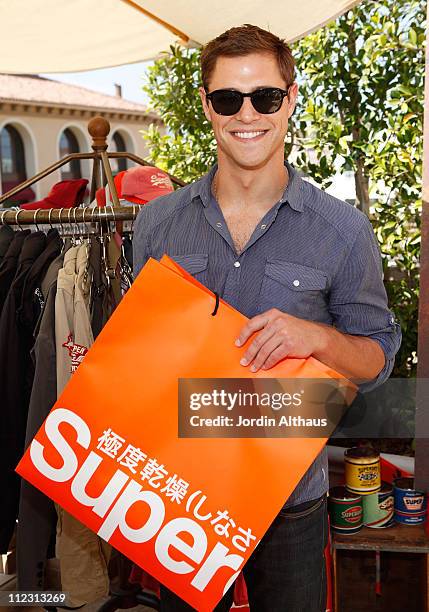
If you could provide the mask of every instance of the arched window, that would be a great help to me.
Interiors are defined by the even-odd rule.
[[[17,129],[10,125],[6,125],[0,132],[0,155],[1,167],[2,185],[13,183],[16,185],[25,180],[26,178],[25,157],[23,141]]]
[[[124,139],[119,132],[115,132],[112,137],[112,151],[121,152],[126,152],[126,147]],[[123,171],[127,170],[127,159],[109,159],[113,174]]]
[[[62,132],[60,140],[59,149],[60,158],[62,158],[69,154],[79,152],[79,145],[76,137],[71,130],[68,128]],[[61,168],[61,179],[73,179],[82,178],[80,160],[73,160]]]

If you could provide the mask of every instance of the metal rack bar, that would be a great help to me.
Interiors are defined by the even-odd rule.
[[[82,207],[68,208],[27,211],[23,209],[18,210],[6,209],[0,209],[0,225],[14,225],[19,226],[23,225],[54,224],[83,223],[101,222],[130,221],[135,219],[140,209],[140,205],[114,207],[109,205],[105,207]]]

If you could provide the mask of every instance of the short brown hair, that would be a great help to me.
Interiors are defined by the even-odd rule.
[[[295,63],[290,48],[285,41],[268,31],[253,25],[247,24],[232,28],[223,33],[208,43],[204,48],[201,55],[201,67],[203,86],[208,91],[209,80],[214,71],[217,59],[222,56],[230,57],[243,56],[253,53],[270,53],[276,57],[281,74],[285,81],[287,86],[293,83],[295,74]]]

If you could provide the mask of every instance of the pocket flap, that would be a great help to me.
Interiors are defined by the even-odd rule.
[[[195,274],[204,270],[207,268],[208,260],[208,254],[188,254],[186,255],[169,255],[172,259],[189,273],[191,274]]]
[[[317,269],[306,266],[288,262],[283,260],[271,260],[267,262],[265,271],[266,275],[284,285],[290,289],[296,291],[319,290],[325,290],[327,283],[327,275],[323,272]]]

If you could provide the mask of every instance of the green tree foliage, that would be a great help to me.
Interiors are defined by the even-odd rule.
[[[195,49],[189,50],[179,46],[172,47],[148,71],[147,83],[144,89],[149,96],[152,109],[160,115],[167,129],[167,134],[163,135],[155,126],[151,125],[144,135],[148,141],[151,152],[151,160],[160,167],[185,181],[191,181],[201,177],[212,166],[216,159],[216,146],[210,126],[204,115],[197,88],[201,85],[200,66],[200,51]]]
[[[352,170],[354,174],[358,207],[370,216],[381,246],[386,284],[390,303],[403,329],[403,343],[396,361],[395,376],[415,375],[417,336],[418,275],[422,172],[422,141],[425,17],[425,0],[367,0],[331,24],[297,42],[293,47],[299,74],[300,102],[291,125],[290,136],[284,152],[293,151],[296,166],[324,187],[331,185],[335,172]],[[152,109],[161,116],[167,128],[166,135],[153,127],[144,133],[151,149],[151,159],[156,164],[186,181],[197,179],[216,161],[216,149],[210,126],[203,113],[197,90],[200,85],[199,51],[172,47],[150,70],[145,90],[149,96]]]
[[[415,373],[416,363],[421,198],[422,180],[422,135],[425,27],[426,0],[368,0],[338,19],[334,23],[303,39],[295,45],[294,52],[300,72],[300,106],[297,110],[293,136],[298,155],[296,165],[324,186],[330,185],[336,171],[354,170],[357,204],[370,217],[380,242],[389,301],[402,326],[403,343],[396,360],[395,375],[406,376]]]

